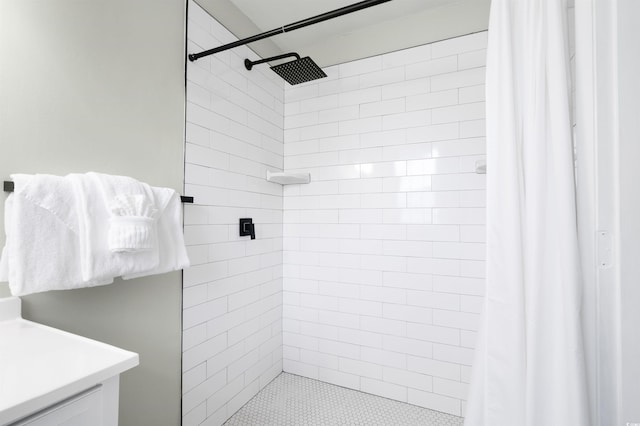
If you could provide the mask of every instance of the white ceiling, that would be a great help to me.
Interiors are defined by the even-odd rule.
[[[471,33],[487,29],[490,0],[393,0],[363,10],[270,38],[271,50],[249,45],[263,56],[274,54],[274,47],[278,53],[296,51],[302,56],[310,56],[321,66],[327,66]],[[356,0],[201,0],[199,3],[224,25],[240,38],[281,27],[288,24],[355,3]],[[225,3],[237,12],[225,13]],[[239,21],[244,18],[247,22],[242,25]],[[255,32],[249,31],[252,26]]]
[[[274,42],[284,49],[295,49],[338,34],[347,34],[363,27],[390,20],[440,6],[451,0],[394,0],[324,22],[299,30],[295,34],[274,38]],[[274,29],[294,22],[347,6],[357,2],[353,0],[326,0],[320,1],[302,0],[270,0],[266,1],[246,0],[229,0],[263,31]]]

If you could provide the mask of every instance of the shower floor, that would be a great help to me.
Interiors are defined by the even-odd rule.
[[[460,426],[464,423],[462,418],[342,387],[287,373],[282,373],[270,383],[226,422],[226,426],[287,425],[295,426],[306,425],[379,425],[389,426],[393,425],[404,426]]]

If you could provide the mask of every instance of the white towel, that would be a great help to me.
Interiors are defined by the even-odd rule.
[[[0,281],[8,281],[12,295],[18,296],[50,290],[70,289],[107,284],[113,279],[83,281],[80,270],[78,228],[73,191],[68,181],[61,177],[46,175],[19,175],[15,174],[11,176],[14,182],[15,190],[8,197],[5,203],[5,224],[6,244],[3,250],[0,266]]]
[[[108,284],[117,276],[131,278],[177,270],[189,266],[182,230],[182,210],[179,197],[172,189],[154,188],[120,176],[112,176],[90,173],[85,175],[71,175],[64,177],[45,175],[12,175],[16,191],[7,198],[5,206],[5,226],[7,239],[0,261],[0,280],[9,282],[12,295],[22,295],[50,290],[68,289]],[[113,200],[122,195],[144,195],[143,207],[133,211],[155,217],[152,238],[132,236],[129,240],[131,251],[112,252],[109,247],[109,222],[113,215]],[[133,191],[128,194],[116,193],[127,186]],[[151,247],[141,247],[151,242]]]
[[[158,265],[154,270],[138,273],[128,274],[123,276],[124,279],[130,279],[150,275],[154,275],[187,268],[190,264],[184,240],[184,235],[182,229],[182,203],[179,195],[173,190],[164,208],[160,211],[157,223],[158,251],[159,258]],[[159,192],[164,191],[166,188],[160,188],[152,187],[156,197],[160,196]]]
[[[121,274],[125,280],[149,275],[153,275],[186,268],[190,265],[186,250],[182,228],[182,203],[179,196],[174,190],[167,188],[151,187],[142,183],[146,201],[153,200],[153,207],[139,199],[135,207],[128,207],[127,212],[135,211],[139,214],[149,214],[156,218],[154,233],[155,243],[151,250],[151,254],[157,258],[155,267],[137,271],[125,272]],[[100,183],[105,201],[108,203],[122,195],[122,184],[127,185],[126,178],[95,173],[88,173],[94,180]]]
[[[124,275],[139,273],[154,269],[158,266],[159,257],[157,249],[153,250],[122,252],[112,252],[109,247],[109,231],[111,214],[109,206],[113,199],[118,195],[140,195],[146,198],[151,204],[155,205],[154,193],[149,185],[141,183],[130,177],[101,175],[94,173],[71,174],[66,177],[72,184],[76,200],[78,222],[80,250],[80,261],[82,277],[85,281],[102,280]]]
[[[157,244],[156,233],[156,228],[157,210],[150,200],[144,195],[139,195],[119,194],[114,197],[108,206],[111,214],[109,219],[108,242],[108,247],[111,252],[129,252],[151,250],[155,249]]]

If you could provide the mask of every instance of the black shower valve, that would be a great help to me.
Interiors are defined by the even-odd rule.
[[[239,221],[239,235],[242,236],[250,236],[253,241],[255,238],[255,226],[252,221],[252,218],[240,218]]]

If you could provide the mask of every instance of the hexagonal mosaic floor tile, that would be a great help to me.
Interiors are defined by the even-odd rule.
[[[361,392],[283,372],[245,405],[224,424],[230,426],[321,426],[345,425],[382,426],[463,426],[463,418]]]

